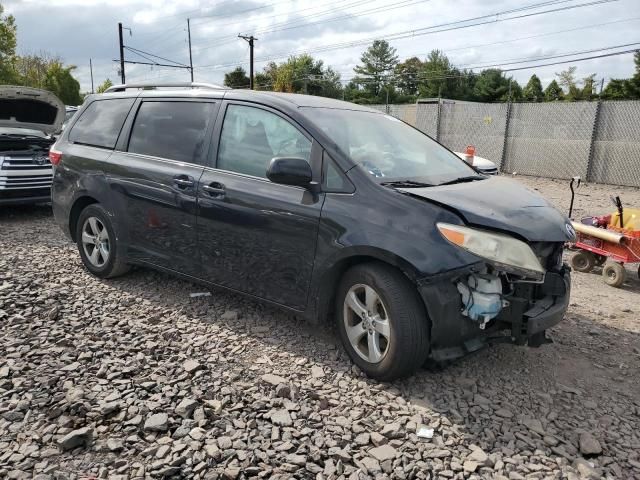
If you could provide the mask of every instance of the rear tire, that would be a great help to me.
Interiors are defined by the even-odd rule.
[[[571,265],[573,269],[579,272],[586,273],[592,271],[596,263],[596,259],[595,255],[590,252],[584,251],[578,251],[571,259]]]
[[[369,377],[384,381],[391,381],[411,374],[423,365],[429,353],[430,340],[428,318],[423,304],[414,285],[398,270],[382,263],[367,263],[353,267],[345,273],[340,282],[336,297],[336,317],[341,339],[345,349],[353,362]]]
[[[602,274],[606,284],[616,288],[621,286],[624,282],[626,278],[626,272],[623,264],[615,262],[608,262],[604,265]]]
[[[100,204],[90,204],[80,212],[76,226],[76,240],[79,252],[84,265],[90,273],[100,278],[111,278],[123,275],[131,268],[126,263],[119,248],[117,237],[111,221],[107,212]]]

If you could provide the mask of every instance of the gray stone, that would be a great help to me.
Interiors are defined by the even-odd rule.
[[[394,459],[397,453],[396,449],[389,445],[383,445],[381,446],[372,448],[368,452],[369,456],[370,455],[380,462],[390,459]]]
[[[89,446],[93,439],[93,427],[84,427],[70,432],[58,441],[60,446],[63,450],[70,450],[82,446]]]
[[[183,366],[184,370],[188,373],[195,373],[195,372],[204,368],[200,363],[194,360],[191,359],[184,361]]]
[[[287,410],[282,409],[274,411],[271,415],[271,421],[274,425],[281,426],[291,426],[293,423],[291,416]]]
[[[165,413],[158,413],[149,416],[146,420],[143,427],[145,431],[151,431],[164,432],[168,430],[168,415]]]
[[[270,384],[274,386],[278,386],[280,384],[286,384],[287,380],[284,378],[278,375],[272,374],[264,374],[261,378],[263,382]]]
[[[579,438],[579,446],[580,452],[584,455],[600,455],[602,452],[602,448],[600,443],[594,436],[587,432],[583,432]]]
[[[198,403],[195,399],[185,398],[176,406],[175,410],[176,414],[177,414],[183,418],[190,418],[197,407]]]

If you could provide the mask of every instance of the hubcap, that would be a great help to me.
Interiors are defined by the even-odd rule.
[[[107,230],[102,222],[96,217],[90,217],[85,220],[82,229],[82,236],[81,240],[85,255],[91,264],[96,267],[101,267],[105,265],[109,259],[110,251],[110,242]]]
[[[356,284],[349,289],[344,301],[343,316],[346,332],[351,345],[360,357],[370,363],[380,363],[387,354],[390,342],[390,323],[386,308],[380,297],[372,287],[364,284]]]

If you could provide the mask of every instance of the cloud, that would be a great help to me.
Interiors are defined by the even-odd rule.
[[[519,0],[500,0],[496,1],[468,0],[449,1],[351,0],[224,0],[213,3],[202,0],[92,0],[14,0],[4,2],[7,12],[15,15],[18,26],[18,48],[20,52],[47,51],[63,58],[66,63],[77,65],[76,74],[84,90],[90,90],[89,57],[93,60],[95,84],[99,84],[108,77],[117,82],[118,54],[117,22],[121,22],[132,31],[125,31],[125,44],[179,62],[188,63],[186,17],[191,18],[193,51],[196,80],[221,83],[225,72],[233,69],[235,65],[248,65],[247,43],[237,37],[238,33],[255,33],[257,37],[255,55],[258,59],[331,45],[362,40],[488,14],[523,6]],[[442,49],[455,65],[477,65],[594,49],[637,41],[640,12],[637,0],[620,0],[612,3],[427,35],[419,35],[391,42],[402,59],[415,55],[423,57],[432,49]],[[634,73],[631,55],[593,60],[576,64],[579,78],[595,72],[599,78],[624,78]],[[329,50],[313,54],[349,79],[366,45]],[[127,81],[188,80],[188,71],[127,64]],[[568,64],[512,72],[523,85],[534,72],[540,77],[544,86],[553,79],[555,73],[572,65]],[[551,33],[615,21],[623,22],[561,33]],[[146,60],[131,52],[126,52],[127,59]],[[265,62],[259,62],[255,69],[261,69]]]

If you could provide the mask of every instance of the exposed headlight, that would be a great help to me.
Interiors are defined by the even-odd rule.
[[[501,267],[506,271],[540,279],[544,277],[545,270],[531,248],[524,242],[507,235],[455,225],[438,222],[437,227],[442,235],[450,242],[476,255],[486,259],[496,266]]]

